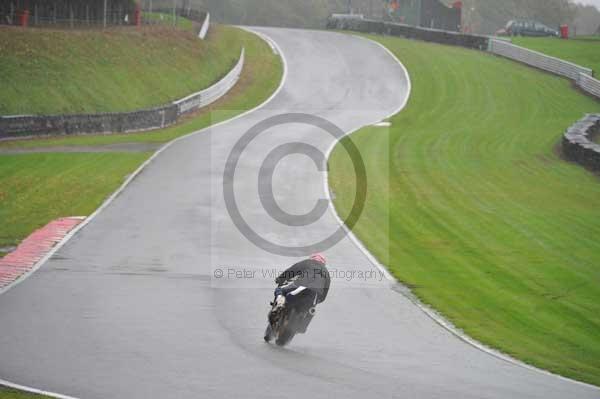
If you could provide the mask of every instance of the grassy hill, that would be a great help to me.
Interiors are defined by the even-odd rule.
[[[0,115],[127,111],[162,104],[189,94],[209,86],[223,76],[235,63],[239,57],[241,47],[237,30],[220,26],[213,26],[206,41],[198,40],[192,33],[168,27],[155,26],[141,29],[127,28],[104,31],[89,30],[81,31],[55,31],[39,29],[0,28]]]
[[[283,71],[281,60],[264,41],[255,35],[234,27],[222,27],[217,31],[233,42],[229,46],[236,48],[243,45],[246,50],[246,61],[239,81],[230,92],[218,101],[186,118],[177,125],[149,132],[108,135],[88,135],[6,141],[0,141],[0,221],[0,248],[14,246],[34,230],[59,217],[77,215],[89,215],[145,160],[153,154],[151,150],[128,153],[100,148],[98,153],[63,153],[63,148],[71,146],[100,146],[108,144],[149,142],[154,143],[164,143],[176,137],[196,131],[255,107],[267,99],[279,85]],[[33,152],[20,154],[3,154],[1,150],[18,148]],[[57,152],[36,152],[40,147]],[[140,64],[137,71],[142,73],[146,65]],[[0,388],[0,398],[4,394]]]
[[[353,230],[382,263],[425,302],[433,306],[472,337],[527,362],[570,377],[600,385],[600,240],[600,213],[596,204],[600,194],[600,179],[579,166],[562,160],[556,150],[563,131],[587,112],[600,112],[600,103],[573,90],[570,82],[513,62],[477,51],[388,37],[371,36],[394,52],[408,68],[414,89],[406,109],[391,119],[392,125],[388,133],[380,127],[368,127],[350,136],[362,153],[368,172],[369,193],[364,213]],[[346,216],[354,200],[353,173],[345,152],[339,145],[330,158],[330,181],[339,215]]]

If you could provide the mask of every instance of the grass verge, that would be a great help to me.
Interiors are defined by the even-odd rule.
[[[27,392],[19,391],[11,388],[5,387],[0,385],[0,398],[5,399],[38,399],[47,398],[44,396]]]
[[[150,13],[146,12],[142,14],[145,23],[151,23],[161,24],[165,26],[171,26],[191,32],[193,32],[193,22],[186,18],[179,16],[174,16],[170,14],[155,12]]]
[[[201,41],[191,33],[170,27],[152,26],[139,29],[133,27],[111,30],[55,31],[44,29],[23,29],[0,26],[0,115],[21,114],[47,114],[130,111],[151,106],[160,105],[208,87],[227,73],[239,58],[241,47],[239,30],[231,27],[213,25],[205,41]]]
[[[515,37],[512,42],[517,45],[541,52],[545,54],[575,63],[585,67],[591,68],[596,74],[600,74],[600,38],[595,39],[571,39],[567,40],[556,38]]]
[[[389,270],[424,302],[434,307],[470,336],[526,362],[572,378],[600,385],[600,241],[600,215],[596,203],[600,195],[600,180],[579,166],[563,161],[555,150],[563,131],[587,112],[600,112],[600,104],[572,89],[570,82],[505,59],[470,50],[396,38],[369,36],[393,51],[409,70],[414,88],[406,109],[392,118],[389,134],[370,126],[351,136],[366,162],[369,191],[364,213],[353,231]],[[346,217],[354,199],[352,166],[339,144],[330,158],[330,182],[340,216]],[[389,224],[389,235],[380,227]]]
[[[91,213],[123,182],[124,178],[137,168],[151,153],[34,153],[14,155],[0,155],[0,221],[0,247],[15,245],[35,229],[60,216],[85,216]],[[227,28],[235,31],[240,44],[246,47],[246,63],[239,82],[227,95],[210,108],[226,111],[215,113],[224,119],[257,106],[266,100],[278,86],[283,72],[281,60],[263,40],[253,34],[234,28]],[[2,142],[2,146],[12,147],[17,146],[90,145],[120,142],[152,141],[164,142],[210,125],[216,122],[211,116],[210,109],[205,109],[183,123],[171,128],[147,133],[116,135],[83,136],[49,139],[25,140]]]
[[[43,153],[38,154],[6,155],[0,156],[0,218],[3,222],[0,228],[0,246],[15,245],[34,230],[59,217],[87,215],[91,214],[104,199],[121,184],[126,176],[135,170],[139,164],[149,157],[151,153],[96,153],[92,154],[72,153]]]

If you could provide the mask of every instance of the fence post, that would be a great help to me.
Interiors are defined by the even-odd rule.
[[[38,6],[37,2],[34,6],[34,23],[37,27],[38,23]]]
[[[54,5],[53,14],[53,23],[56,24],[57,22],[57,5],[55,1]]]
[[[173,10],[172,14],[173,24],[174,28],[176,25],[176,0],[173,0]]]
[[[107,24],[107,0],[104,0],[103,17],[103,27],[106,28]]]
[[[73,28],[74,26],[74,19],[73,6],[71,3],[69,7],[70,23],[70,27]]]
[[[134,22],[135,26],[139,27],[141,26],[142,12],[141,8],[141,4],[137,3],[136,4],[136,5],[134,13]]]

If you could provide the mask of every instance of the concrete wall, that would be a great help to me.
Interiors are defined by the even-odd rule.
[[[238,81],[243,68],[246,52],[242,49],[238,62],[226,76],[212,86],[199,92],[177,101],[157,107],[130,112],[64,115],[50,115],[46,116],[36,115],[0,116],[0,139],[44,135],[104,133],[123,133],[162,128],[176,123],[180,115],[205,106],[217,100],[230,90]]]
[[[589,169],[597,172],[600,171],[600,144],[597,144],[592,141],[594,136],[600,134],[600,115],[586,115],[585,117],[569,128],[563,137],[562,143],[563,153],[566,158],[582,165]]]

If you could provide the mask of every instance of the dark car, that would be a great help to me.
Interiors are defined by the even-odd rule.
[[[554,36],[558,37],[560,33],[556,30],[552,29],[541,23],[536,21],[528,20],[512,20],[507,23],[506,28],[501,31],[501,33],[510,36]]]

